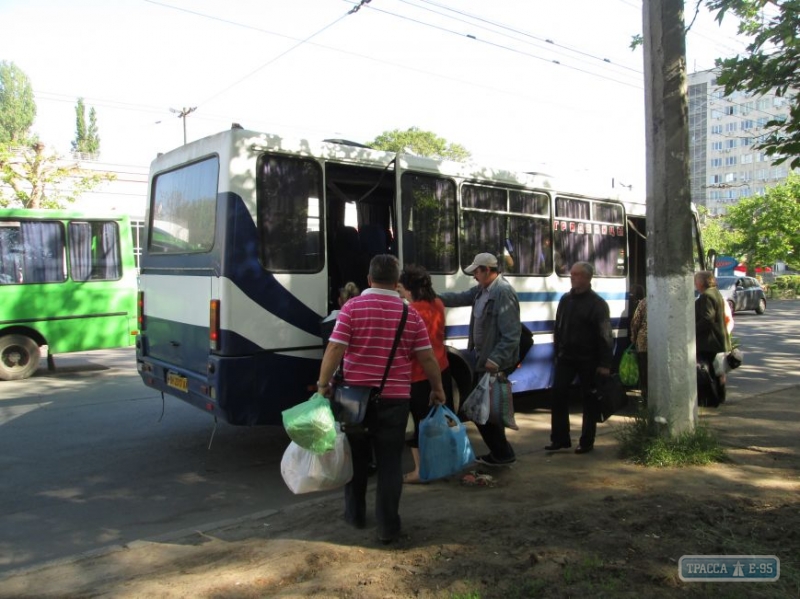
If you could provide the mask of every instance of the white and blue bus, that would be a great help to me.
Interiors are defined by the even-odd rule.
[[[551,383],[554,316],[559,298],[570,289],[569,266],[580,259],[596,265],[593,288],[609,302],[614,332],[624,350],[633,285],[645,285],[645,205],[571,193],[546,177],[374,150],[338,140],[317,143],[294,141],[236,128],[190,143],[153,160],[145,236],[140,267],[138,369],[146,385],[183,399],[232,425],[280,424],[282,410],[306,399],[315,388],[323,347],[319,324],[336,306],[339,289],[351,280],[363,290],[371,257],[382,252],[397,255],[401,264],[416,263],[429,270],[436,291],[463,291],[475,283],[463,270],[477,253],[488,251],[503,257],[503,271],[520,296],[522,320],[534,334],[534,347],[511,378],[516,393],[547,388]],[[447,311],[447,340],[451,366],[461,397],[468,393],[472,367],[465,356],[470,308],[452,308]],[[702,261],[700,244],[695,255]]]

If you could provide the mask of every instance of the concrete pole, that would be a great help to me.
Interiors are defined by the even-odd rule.
[[[665,422],[670,435],[693,431],[697,420],[697,392],[696,388],[692,220],[688,162],[688,118],[683,0],[643,0],[643,33],[646,116],[647,283],[649,404],[660,422]]]

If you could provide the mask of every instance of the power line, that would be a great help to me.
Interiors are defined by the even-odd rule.
[[[564,63],[560,61],[547,58],[533,54],[508,46],[477,37],[470,34],[466,34],[441,26],[426,22],[410,17],[402,15],[374,7],[370,5],[370,9],[393,17],[409,21],[434,29],[438,30],[461,37],[465,37],[487,45],[502,49],[569,69],[580,72],[623,85],[639,89],[644,89],[642,84],[634,84],[609,77]]]
[[[237,86],[257,73],[308,42],[312,39],[335,25],[351,14],[355,13],[370,0],[362,0],[357,6],[327,25],[303,39],[299,40],[296,44],[264,63],[254,70],[199,103],[198,106],[202,106]],[[188,13],[238,26],[247,26],[228,20],[187,9],[152,0],[143,0],[146,2],[163,7]],[[264,31],[258,28],[248,27],[260,31]],[[291,39],[289,36],[281,36]]]
[[[624,69],[629,70],[639,75],[642,75],[642,70],[616,63],[607,58],[603,57],[568,46],[556,42],[551,39],[537,36],[531,33],[514,28],[507,25],[445,6],[429,0],[417,0],[419,1],[475,20],[502,29],[533,39],[548,45],[550,47],[562,48],[570,52],[604,63],[604,65],[612,65]],[[398,1],[421,8],[408,0],[398,0]],[[468,21],[452,17],[448,17],[471,25]],[[443,15],[443,13],[432,11],[436,14]]]

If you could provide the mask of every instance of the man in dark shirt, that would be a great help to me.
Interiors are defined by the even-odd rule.
[[[555,369],[551,415],[551,444],[545,447],[548,452],[571,447],[569,415],[569,388],[576,376],[579,380],[583,406],[582,433],[575,453],[587,453],[593,449],[596,431],[596,424],[599,406],[594,393],[598,376],[609,376],[613,353],[613,341],[611,332],[609,307],[605,300],[592,290],[591,281],[594,271],[593,266],[586,262],[576,262],[570,270],[572,289],[561,298],[557,309],[554,336]]]

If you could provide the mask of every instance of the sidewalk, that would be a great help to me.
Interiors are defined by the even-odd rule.
[[[625,567],[625,591],[640,590],[640,596],[669,596],[681,582],[668,578],[681,554],[729,551],[775,554],[782,558],[781,577],[789,586],[800,581],[800,564],[789,560],[800,555],[800,514],[800,387],[791,387],[764,395],[744,398],[733,396],[719,410],[701,409],[701,421],[717,432],[731,463],[686,469],[643,469],[618,460],[613,428],[624,420],[618,416],[599,426],[595,452],[580,457],[570,452],[544,453],[549,427],[549,410],[517,414],[520,431],[509,436],[519,453],[515,467],[492,470],[493,488],[463,487],[458,479],[405,487],[401,507],[407,537],[387,550],[374,544],[374,530],[356,531],[341,523],[342,493],[309,495],[307,502],[279,512],[259,513],[235,522],[219,522],[199,530],[179,531],[167,538],[144,540],[96,554],[84,555],[0,577],[0,597],[180,597],[345,596],[360,597],[449,596],[481,589],[481,597],[504,597],[506,587],[518,573],[525,580],[555,580],[563,584],[571,564],[576,573],[596,555],[602,556],[604,577]],[[728,549],[720,539],[709,539],[722,516],[733,539],[741,526],[742,538]],[[594,576],[585,580],[569,579],[573,596],[597,591],[598,586],[578,587],[574,584],[599,584]],[[557,586],[529,596],[561,596]],[[572,413],[573,437],[579,428],[580,414]],[[704,511],[710,503],[720,509]]]

